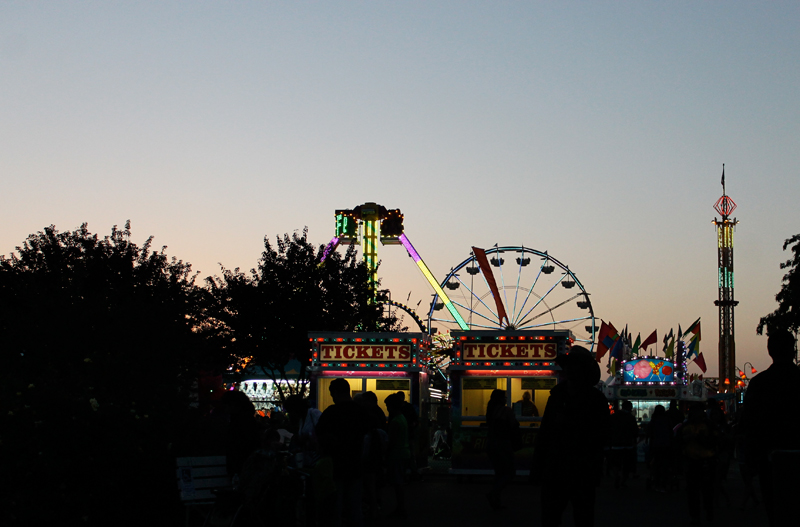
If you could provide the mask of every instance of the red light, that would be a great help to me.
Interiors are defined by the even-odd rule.
[[[399,342],[400,340],[399,338],[395,338],[394,337],[393,342]]]
[[[757,372],[757,370],[753,367],[751,367],[751,370],[752,374],[756,374]]]
[[[483,365],[487,366],[491,366],[491,364],[492,363],[488,362]]]
[[[385,367],[385,364],[379,364],[380,367]]]
[[[357,342],[361,342],[362,340],[362,338],[356,338],[355,341]]]
[[[461,338],[460,336],[460,340],[467,340],[467,337],[466,336],[462,336]]]
[[[510,366],[511,364],[510,362],[506,362],[505,361],[504,366]]]
[[[545,337],[543,336],[538,336],[537,339],[540,340],[545,340]]]
[[[730,383],[730,381],[727,377],[724,382],[724,384],[729,385]]]
[[[324,342],[325,339],[323,338],[319,338],[318,337],[317,342]]]
[[[524,363],[524,366],[530,366],[530,363]]]
[[[343,340],[342,338],[338,338],[337,337],[336,342],[342,342]]]

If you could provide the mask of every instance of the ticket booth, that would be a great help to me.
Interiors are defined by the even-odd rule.
[[[423,333],[361,333],[339,332],[309,332],[309,341],[312,356],[311,377],[311,399],[322,412],[333,403],[329,391],[330,382],[336,378],[345,378],[350,385],[352,397],[367,391],[374,392],[383,411],[389,415],[383,400],[392,393],[403,392],[406,400],[419,410],[421,416],[428,416],[430,402],[429,389],[429,372],[425,365],[427,361],[428,341]]]
[[[530,331],[452,331],[455,344],[454,357],[449,367],[453,440],[451,473],[460,475],[493,473],[486,449],[487,443],[486,410],[492,390],[505,390],[507,403],[512,407],[521,426],[521,444],[515,452],[515,463],[517,474],[522,475],[529,473],[535,435],[549,398],[549,392],[559,381],[560,368],[555,361],[557,354],[567,352],[573,341],[571,333],[566,330],[534,330]]]

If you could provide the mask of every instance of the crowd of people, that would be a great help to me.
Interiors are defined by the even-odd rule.
[[[382,508],[391,505],[389,516],[403,519],[407,517],[404,489],[407,473],[417,474],[413,453],[418,441],[418,412],[406,399],[403,391],[390,394],[383,402],[388,414],[383,411],[374,392],[359,393],[353,399],[348,381],[338,377],[330,382],[329,390],[333,404],[321,412],[300,395],[287,396],[282,412],[273,411],[267,416],[260,415],[244,393],[236,391],[226,392],[221,403],[227,417],[226,454],[228,471],[236,488],[235,496],[251,510],[258,509],[258,502],[268,491],[283,494],[287,501],[298,500],[298,493],[292,491],[297,478],[286,477],[290,470],[307,478],[309,483],[304,488],[304,501],[301,505],[306,525],[361,526],[366,518],[375,517]],[[293,506],[285,508],[295,515]],[[282,511],[275,511],[277,521]]]
[[[775,482],[783,473],[771,453],[800,449],[800,369],[793,363],[794,341],[790,334],[772,333],[768,347],[774,365],[751,381],[742,406],[727,414],[723,403],[713,400],[655,406],[649,421],[641,422],[634,415],[632,402],[625,400],[615,409],[596,386],[600,377],[599,366],[589,351],[576,345],[557,360],[565,377],[550,393],[535,440],[529,483],[541,487],[541,522],[544,527],[560,525],[567,505],[571,503],[576,527],[593,526],[596,489],[604,473],[612,478],[615,489],[625,489],[631,478],[647,477],[647,488],[656,492],[684,491],[691,525],[713,520],[720,498],[731,504],[723,484],[735,459],[747,493],[739,504],[764,505],[770,525],[781,525],[782,509]],[[419,440],[419,414],[400,391],[384,398],[385,414],[374,392],[359,393],[353,399],[348,381],[340,377],[330,382],[329,390],[333,403],[321,413],[298,394],[288,397],[283,411],[258,422],[253,405],[242,392],[227,392],[223,401],[228,420],[226,451],[229,473],[234,476],[245,497],[252,500],[265,489],[267,476],[290,465],[308,474],[311,484],[306,506],[306,525],[359,526],[383,510],[401,520],[408,516],[404,487],[408,473],[416,474],[415,453]],[[493,390],[486,411],[487,451],[495,476],[486,498],[491,509],[503,509],[503,490],[515,476],[514,451],[520,448],[520,428],[514,410],[507,405],[505,390]],[[445,429],[436,429],[431,454],[448,448]],[[532,403],[524,408],[526,416],[539,412]],[[644,466],[646,474],[637,474],[637,467]],[[792,482],[780,480],[780,489]],[[643,450],[645,464],[638,463]]]

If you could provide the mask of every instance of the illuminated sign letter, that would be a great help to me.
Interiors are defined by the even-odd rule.
[[[343,353],[344,359],[353,359],[354,357],[354,351],[355,347],[353,346],[344,346]]]
[[[405,345],[403,346],[399,346],[399,352],[398,359],[402,359],[401,360],[410,358],[410,346]]]

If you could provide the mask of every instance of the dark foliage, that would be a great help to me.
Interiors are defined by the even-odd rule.
[[[788,270],[783,277],[781,291],[775,296],[779,306],[775,311],[760,319],[757,329],[757,334],[762,334],[764,327],[769,331],[772,327],[787,329],[795,333],[800,332],[800,233],[786,240],[783,246],[783,251],[792,245],[793,258],[780,264],[780,268]]]
[[[254,364],[279,371],[289,359],[298,359],[305,369],[309,356],[308,331],[381,331],[394,329],[397,324],[395,317],[385,317],[381,306],[371,302],[373,293],[368,284],[367,266],[358,261],[353,245],[345,253],[331,252],[323,264],[319,264],[324,247],[310,244],[305,228],[301,234],[279,236],[274,247],[265,236],[265,248],[257,267],[246,274],[237,269],[232,271],[223,268],[221,277],[207,278],[207,285],[215,300],[214,308],[208,313],[208,325],[218,347],[229,352],[241,368],[245,363]]]
[[[180,512],[175,493],[174,456],[170,444],[189,403],[189,388],[200,361],[205,359],[203,339],[195,331],[206,290],[196,287],[190,265],[151,249],[152,237],[141,248],[130,241],[130,223],[103,238],[89,232],[85,224],[73,232],[58,232],[53,225],[33,235],[9,257],[0,257],[0,464],[3,468],[2,515],[13,524],[94,524],[122,518],[128,520]]]

